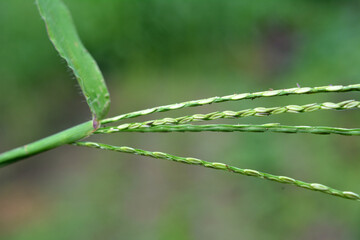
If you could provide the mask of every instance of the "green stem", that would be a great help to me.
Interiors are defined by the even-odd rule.
[[[182,125],[173,125],[155,126],[151,127],[142,125],[123,124],[118,127],[110,127],[102,128],[98,129],[95,133],[101,133],[108,134],[106,133],[127,132],[202,132],[206,131],[215,132],[267,132],[290,133],[300,133],[323,134],[335,134],[351,136],[360,135],[360,129],[358,128],[353,129],[332,127],[318,126],[294,126],[280,125],[277,123],[270,123],[266,124],[259,125],[243,124],[235,125],[221,124],[199,125],[186,124]]]
[[[244,169],[217,162],[210,162],[194,158],[174,156],[166,153],[160,152],[152,152],[148,151],[124,146],[120,147],[100,143],[90,142],[75,142],[74,145],[78,146],[82,146],[101,149],[134,154],[173,161],[187,164],[198,165],[209,168],[217,169],[236,173],[244,175],[249,176],[265,179],[282,183],[295,185],[295,186],[336,196],[348,199],[356,200],[360,201],[360,196],[354,192],[344,191],[337,190],[321,184],[315,183],[309,183],[293,179],[289,177],[283,176],[278,176],[250,169]]]
[[[8,164],[12,163],[16,161],[33,155],[42,152],[58,147],[62,145],[71,143],[84,138],[90,135],[94,132],[93,121],[89,121],[68,129],[50,136],[31,143],[0,154],[0,168]]]

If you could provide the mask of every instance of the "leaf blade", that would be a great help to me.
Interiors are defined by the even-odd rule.
[[[77,32],[70,13],[64,3],[60,0],[35,0],[41,16],[45,23],[50,41],[52,42],[55,48],[62,58],[64,58],[76,77],[88,104],[93,116],[93,119],[97,121],[103,119],[108,111],[110,103],[110,96],[100,69],[95,61],[83,45]]]

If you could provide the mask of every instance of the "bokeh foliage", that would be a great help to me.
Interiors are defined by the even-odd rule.
[[[212,96],[285,87],[326,85],[359,83],[360,75],[360,24],[359,1],[276,1],[198,0],[194,1],[140,0],[83,1],[66,0],[85,46],[97,61],[103,72],[112,96],[111,115],[169,103]],[[124,155],[63,147],[1,170],[0,205],[0,239],[233,239],[241,236],[245,239],[359,239],[360,210],[357,202],[347,201],[279,185],[215,171]],[[0,152],[34,140],[88,119],[88,108],[76,88],[76,82],[49,42],[40,17],[32,0],[0,1],[0,71],[1,75],[0,86]],[[109,142],[215,161],[219,160],[243,167],[256,169],[322,183],[359,192],[359,142],[356,137],[266,134],[191,133],[187,134],[124,134],[107,137]],[[356,99],[358,95],[352,93],[247,101],[176,112],[173,116],[227,109],[236,110],[258,106],[270,106]],[[326,112],[269,117],[266,121],[295,125],[302,124],[359,127],[360,114],[356,111]],[[252,123],[263,123],[264,119],[255,118]],[[249,119],[232,122],[248,123]],[[227,159],[217,159],[226,153]],[[343,186],[336,185],[340,178]]]

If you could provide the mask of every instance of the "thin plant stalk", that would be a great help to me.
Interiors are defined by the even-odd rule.
[[[106,124],[116,122],[123,119],[127,119],[146,115],[157,112],[164,112],[183,108],[190,107],[202,106],[214,103],[218,103],[230,101],[235,101],[247,99],[252,99],[265,97],[284,96],[290,95],[313,94],[318,93],[341,92],[360,91],[360,84],[355,84],[344,86],[340,85],[332,86],[312,87],[292,88],[286,89],[272,90],[259,92],[249,93],[245,93],[229,95],[220,97],[213,97],[204,99],[196,100],[173,104],[162,106],[155,107],[143,110],[128,113],[124,114],[114,117],[101,120],[101,124]]]
[[[360,200],[360,196],[354,192],[338,190],[321,184],[315,183],[309,183],[293,179],[289,177],[283,176],[279,176],[250,169],[244,169],[217,162],[210,162],[190,157],[181,157],[161,152],[154,152],[123,146],[116,146],[99,143],[91,142],[75,142],[74,145],[113,151],[133,154],[152,157],[153,158],[163,159],[171,161],[200,166],[241,174],[247,176],[252,176],[258,178],[274,181],[281,183],[295,185],[295,186],[336,196],[343,198],[355,200]]]
[[[130,124],[124,124],[119,127],[113,127],[101,128],[96,131],[95,130],[95,134],[104,134],[122,132],[192,132],[259,132],[294,133],[307,133],[325,135],[330,134],[334,134],[350,136],[360,136],[360,128],[344,128],[321,126],[295,126],[281,125],[278,123],[270,123],[258,125],[246,124],[230,125],[232,124],[220,124],[198,125],[187,124],[179,125],[147,126],[140,124],[137,126],[133,124],[129,123]]]
[[[155,126],[166,125],[171,125],[184,124],[192,122],[207,121],[219,119],[228,119],[241,118],[253,116],[261,117],[280,114],[283,113],[302,113],[311,112],[323,109],[326,110],[341,110],[356,109],[360,107],[360,102],[353,100],[348,100],[337,103],[327,102],[317,104],[319,103],[315,103],[303,105],[290,105],[278,107],[272,107],[268,108],[260,107],[238,111],[221,111],[213,112],[205,114],[196,114],[189,116],[185,116],[174,118],[166,118],[128,124],[123,124],[116,127],[120,129],[125,128],[131,129],[135,128]],[[106,129],[111,129],[114,127],[105,127],[100,129],[102,131]]]

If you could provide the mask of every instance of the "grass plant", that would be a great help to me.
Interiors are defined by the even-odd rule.
[[[165,112],[190,107],[198,107],[211,104],[249,99],[276,97],[292,95],[315,94],[323,93],[360,91],[360,84],[312,87],[303,87],[236,94],[219,97],[214,97],[155,107],[147,109],[123,114],[109,118],[105,118],[110,105],[110,96],[102,75],[95,61],[87,51],[81,42],[74,25],[70,14],[65,5],[59,0],[36,0],[40,14],[45,22],[49,38],[62,58],[64,58],[76,77],[91,111],[92,120],[29,144],[0,154],[0,167],[28,157],[66,144],[134,154],[212,168],[287,184],[344,198],[360,201],[360,196],[354,192],[337,190],[318,183],[309,183],[284,176],[278,176],[256,170],[241,168],[218,162],[210,162],[190,157],[181,157],[161,152],[154,152],[123,146],[122,147],[93,142],[85,142],[81,140],[94,134],[103,134],[127,132],[202,132],[206,131],[217,132],[255,132],[262,133],[267,132],[290,133],[335,134],[345,135],[350,137],[360,135],[360,128],[351,129],[339,127],[319,126],[289,126],[276,123],[268,123],[259,125],[247,124],[236,125],[222,124],[214,124],[202,125],[193,123],[218,119],[235,118],[241,118],[253,116],[264,117],[284,113],[305,113],[320,110],[343,110],[360,108],[360,102],[355,100],[347,100],[337,103],[329,102],[300,105],[289,105],[269,108],[261,107],[236,111],[229,110],[171,118],[165,118],[150,120],[143,122],[121,123],[122,120],[134,118],[159,112]],[[120,124],[113,126],[114,122],[120,122]]]

